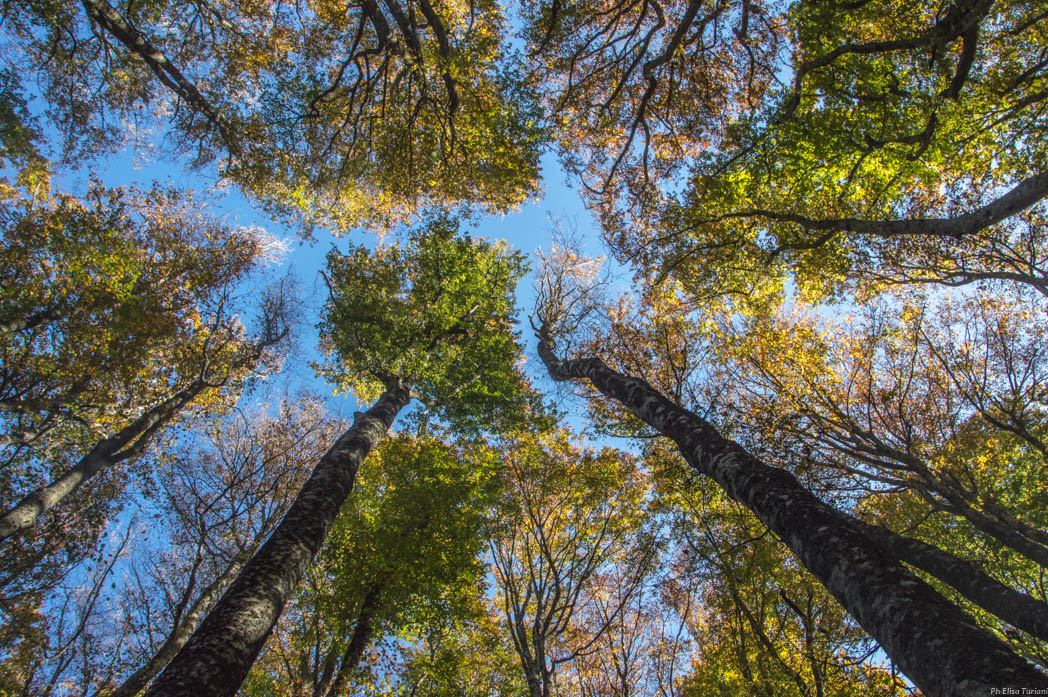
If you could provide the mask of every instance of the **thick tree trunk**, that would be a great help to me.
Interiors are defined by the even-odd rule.
[[[884,528],[860,523],[867,534],[882,545],[884,549],[902,561],[924,571],[949,585],[966,598],[1011,625],[1036,637],[1048,641],[1048,604],[1007,586],[988,575],[975,565],[936,547],[898,534]]]
[[[342,657],[337,671],[331,684],[325,691],[325,697],[337,697],[345,693],[350,678],[357,668],[372,637],[374,615],[378,607],[378,603],[381,592],[381,586],[374,586],[369,591],[362,603],[350,640]]]
[[[728,495],[754,512],[794,553],[923,692],[934,697],[986,696],[994,689],[1048,688],[1048,679],[907,570],[869,538],[854,521],[812,495],[790,472],[765,465],[736,443],[721,436],[706,420],[666,399],[644,381],[615,372],[597,358],[561,362],[555,355],[552,341],[540,335],[539,353],[554,380],[587,380],[603,394],[620,402],[640,419],[674,442],[691,467],[716,481]]]
[[[397,415],[410,399],[408,388],[398,384],[388,388],[370,409],[356,415],[353,424],[321,459],[284,518],[269,539],[255,555],[179,653],[164,670],[147,693],[147,697],[179,697],[232,696],[237,691],[280,615],[288,598],[297,586],[321,545],[343,503],[351,491],[357,470],[366,456],[383,438]]]
[[[170,421],[177,413],[207,386],[202,380],[196,380],[161,403],[150,409],[114,435],[99,442],[72,467],[56,479],[25,496],[20,502],[0,516],[0,542],[35,525],[43,514],[73,494],[86,482],[103,470],[142,452],[152,435]]]
[[[106,693],[108,697],[134,697],[141,693],[151,679],[167,665],[188,641],[204,613],[239,573],[246,559],[234,559],[219,576],[204,589],[185,613],[180,617],[161,645],[148,661],[132,674],[112,692]]]

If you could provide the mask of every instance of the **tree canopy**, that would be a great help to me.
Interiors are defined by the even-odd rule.
[[[1048,692],[1048,552],[1045,227],[1048,12],[1031,0],[528,0],[518,3],[446,0],[31,0],[0,7],[0,695],[336,697],[698,697],[702,695],[945,697]],[[144,181],[143,162],[166,181]]]

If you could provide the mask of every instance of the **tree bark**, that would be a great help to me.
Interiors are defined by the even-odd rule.
[[[397,415],[410,399],[409,389],[399,383],[391,384],[374,405],[365,412],[357,414],[352,425],[322,458],[274,533],[244,568],[232,585],[148,691],[146,697],[174,697],[231,696],[236,693],[273,628],[288,598],[297,586],[320,547],[343,503],[351,491],[357,470],[366,456],[383,438]]]
[[[1048,642],[1048,604],[999,582],[971,563],[932,545],[900,535],[882,527],[864,524],[858,523],[871,538],[880,543],[884,549],[902,561],[930,574],[957,590],[962,596],[1018,629]]]
[[[151,436],[171,420],[175,414],[199,394],[207,386],[203,380],[196,380],[161,403],[150,409],[115,434],[100,441],[72,467],[56,479],[25,496],[20,502],[0,516],[0,542],[36,524],[43,514],[76,492],[83,484],[103,470],[142,452]]]
[[[362,603],[350,640],[342,657],[337,671],[331,684],[325,692],[325,697],[336,697],[345,692],[350,677],[357,668],[372,637],[374,615],[377,610],[381,587],[376,585],[369,590]]]
[[[141,693],[151,679],[167,665],[187,642],[195,629],[204,613],[237,575],[246,560],[234,559],[218,577],[208,585],[174,626],[157,651],[150,657],[148,661],[126,679],[114,691],[107,693],[107,697],[134,697]]]
[[[212,105],[200,92],[196,85],[186,78],[172,62],[106,0],[81,0],[88,17],[146,63],[157,79],[181,98],[195,111],[208,120],[217,130],[231,155],[237,156],[241,154],[241,148],[234,129],[223,114]]]
[[[1048,173],[1041,172],[1024,179],[998,198],[976,209],[952,218],[929,218],[874,220],[846,218],[834,219],[817,219],[797,214],[764,209],[745,209],[725,215],[718,219],[759,217],[771,220],[794,223],[807,230],[834,233],[848,233],[886,237],[907,236],[943,237],[960,239],[1014,216],[1041,201],[1048,193]],[[818,240],[813,246],[819,246],[830,239],[832,234]],[[785,251],[791,247],[784,246],[778,251]]]
[[[540,333],[539,354],[554,380],[588,380],[599,392],[621,403],[644,422],[675,442],[690,467],[716,481],[731,498],[746,506],[780,538],[923,692],[934,697],[986,696],[994,689],[1048,688],[1048,679],[910,572],[872,541],[852,519],[812,495],[790,472],[765,465],[733,441],[723,438],[709,422],[663,397],[645,381],[615,372],[598,358],[561,361],[555,356],[552,340]]]

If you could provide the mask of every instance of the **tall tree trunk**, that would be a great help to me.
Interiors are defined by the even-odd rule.
[[[640,419],[674,442],[691,467],[716,481],[730,497],[753,511],[793,552],[925,694],[942,697],[986,696],[994,689],[1048,688],[1048,679],[907,570],[870,539],[854,521],[812,495],[791,473],[762,463],[736,443],[721,436],[710,423],[665,398],[644,381],[617,373],[598,358],[559,361],[550,338],[540,334],[539,354],[554,380],[587,380],[604,395],[618,401]]]
[[[358,666],[372,637],[374,615],[378,607],[379,598],[381,593],[381,586],[377,585],[371,588],[363,600],[354,629],[330,686],[325,690],[325,697],[336,697],[345,693],[349,679]]]
[[[142,452],[153,434],[167,424],[179,411],[202,391],[207,385],[203,380],[195,380],[178,392],[147,411],[115,434],[100,441],[72,467],[56,479],[25,496],[20,502],[0,516],[0,541],[35,525],[43,514],[72,495],[86,482],[103,470]]]
[[[204,613],[221,593],[226,589],[242,568],[247,559],[237,557],[233,560],[218,577],[203,590],[184,614],[176,620],[175,624],[161,645],[148,661],[132,674],[112,692],[106,693],[107,697],[134,697],[141,693],[151,679],[165,667],[188,641]]]
[[[356,473],[363,459],[383,438],[397,415],[410,399],[409,389],[399,383],[391,384],[371,409],[356,415],[353,424],[321,459],[276,530],[246,566],[186,644],[161,674],[147,693],[147,697],[175,697],[232,696],[237,691],[280,615],[288,598],[300,582],[352,488]]]
[[[871,538],[880,543],[885,550],[905,562],[941,580],[959,592],[962,596],[1011,625],[1036,637],[1048,641],[1048,604],[999,582],[971,563],[932,545],[900,535],[882,527],[864,524],[858,523]]]

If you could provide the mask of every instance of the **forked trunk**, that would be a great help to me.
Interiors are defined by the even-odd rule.
[[[999,582],[971,563],[932,545],[900,535],[884,528],[860,524],[869,536],[883,545],[884,549],[901,560],[939,579],[959,592],[962,596],[1015,627],[1048,642],[1048,604]]]

